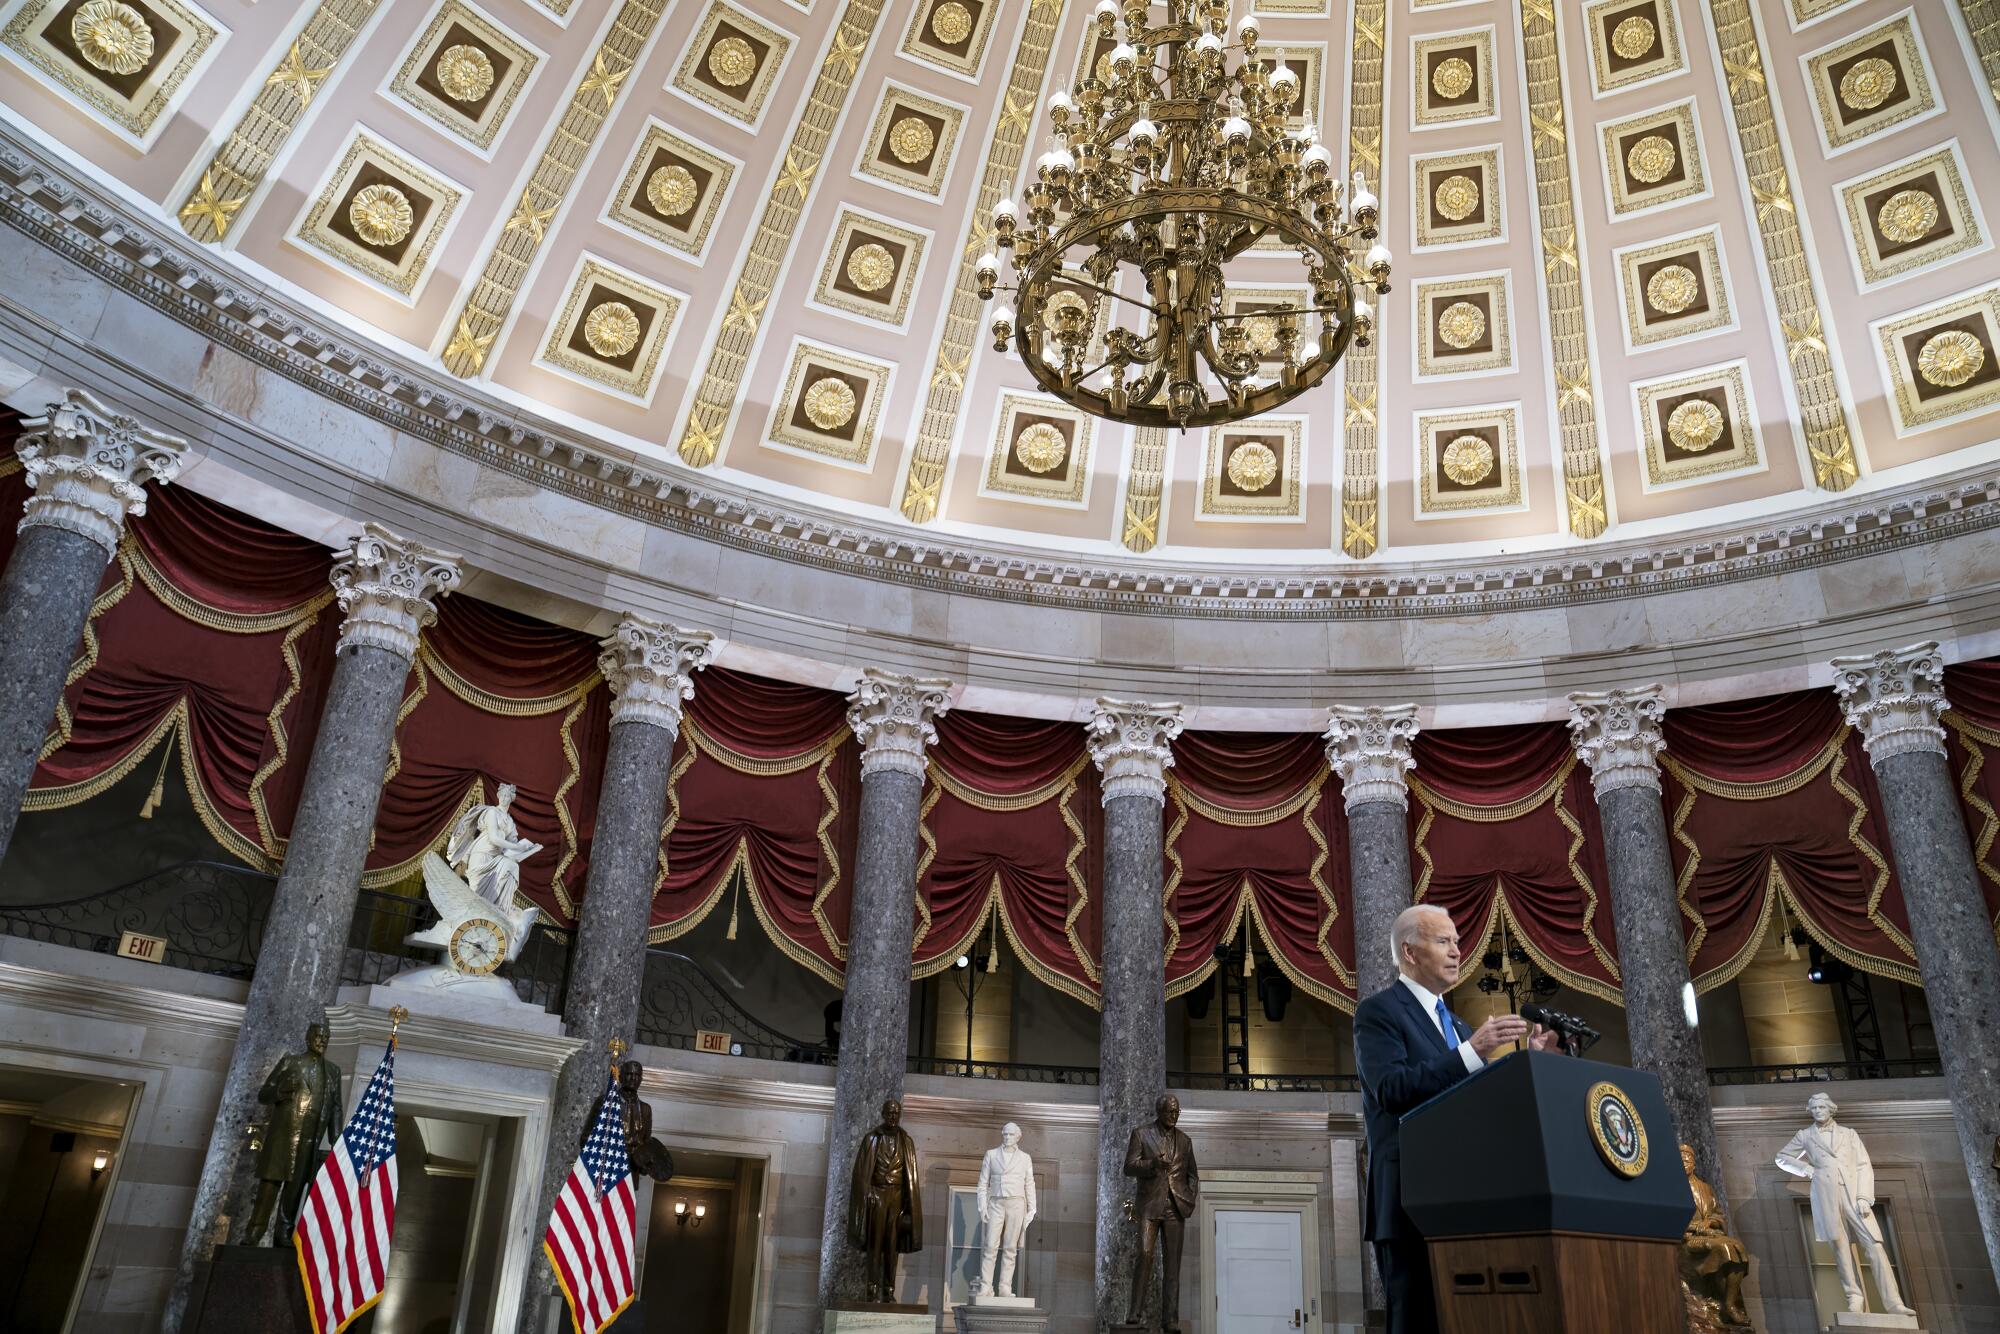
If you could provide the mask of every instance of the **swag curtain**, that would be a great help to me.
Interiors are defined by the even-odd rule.
[[[1831,691],[1820,690],[1668,712],[1662,786],[1691,970],[1698,989],[1709,990],[1735,977],[1755,953],[1767,928],[1805,930],[1828,952],[1864,970],[1913,984],[1918,981],[1905,908],[1889,861],[1872,771],[1858,736],[1846,725]]]
[[[1099,934],[1101,797],[1081,726],[953,711],[937,721],[938,740],[929,750],[921,823],[913,973],[920,978],[948,969],[985,931],[1002,930],[1018,960],[1041,981],[1091,1005],[1097,1004]]]
[[[1415,772],[1410,776],[1414,898],[1450,911],[1472,965],[1502,931],[1553,976],[1590,995],[1619,1000],[1615,931],[1594,795],[1562,724],[1424,731],[1415,741]],[[1384,948],[1380,942],[1364,942],[1363,948]]]
[[[1348,1012],[1354,1005],[1353,942],[1346,832],[1339,781],[1329,770],[1321,741],[1316,735],[1185,732],[1175,741],[1166,815],[1167,993],[1171,998],[1200,984],[1217,966],[1215,949],[1239,938],[1253,932],[1267,957],[1299,988]]]
[[[668,808],[662,830],[662,859],[649,933],[654,942],[672,939],[698,926],[729,894],[729,935],[735,936],[744,902],[779,950],[838,987],[844,965],[860,792],[859,753],[845,722],[846,699],[837,692],[764,680],[719,668],[704,670],[685,713],[670,777]]]
[[[1951,666],[1945,672],[1945,689],[1952,706],[1945,714],[1949,763],[1957,785],[1979,879],[2000,938],[2000,856],[1996,856],[1996,834],[2000,834],[2000,739],[2000,661],[1988,661]]]

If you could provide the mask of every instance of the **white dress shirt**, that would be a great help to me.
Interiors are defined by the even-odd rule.
[[[1443,1038],[1449,1039],[1451,1035],[1446,1033],[1438,1021],[1437,1007],[1441,997],[1408,976],[1399,974],[1399,980],[1413,994],[1431,1026]],[[1469,1074],[1483,1068],[1484,1062],[1468,1040],[1458,1043],[1457,1050]]]

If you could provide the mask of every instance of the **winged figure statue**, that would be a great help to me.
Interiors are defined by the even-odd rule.
[[[511,985],[494,976],[496,968],[517,958],[540,911],[531,905],[519,910],[496,906],[452,870],[435,852],[423,858],[422,867],[427,895],[440,916],[437,924],[405,937],[406,944],[431,946],[444,952],[444,962],[411,970],[392,978],[388,985],[407,988],[464,989],[511,1000],[514,995]]]

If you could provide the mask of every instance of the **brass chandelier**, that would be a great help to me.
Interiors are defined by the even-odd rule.
[[[1023,206],[1002,198],[991,214],[995,246],[1010,258],[1013,282],[1002,284],[1000,255],[986,252],[974,266],[979,295],[1012,292],[1020,309],[997,306],[989,323],[997,351],[1010,345],[1045,390],[1096,416],[1141,425],[1188,428],[1241,420],[1274,409],[1324,380],[1352,341],[1367,346],[1374,314],[1355,286],[1389,292],[1390,252],[1378,242],[1379,204],[1358,173],[1346,190],[1312,126],[1287,124],[1302,89],[1293,70],[1260,57],[1256,16],[1241,18],[1229,42],[1230,0],[1168,0],[1168,21],[1153,25],[1146,1],[1101,0],[1093,13],[1100,35],[1121,38],[1090,76],[1048,101],[1054,144],[1039,160]],[[1231,262],[1268,237],[1303,267],[1306,299],[1261,304],[1240,299],[1255,258],[1231,271]]]

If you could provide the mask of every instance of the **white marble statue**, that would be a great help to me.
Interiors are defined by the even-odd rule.
[[[544,846],[522,838],[508,808],[517,792],[515,785],[502,783],[495,803],[472,806],[462,815],[447,842],[445,860],[483,900],[503,910],[513,909],[520,879],[520,863]]]
[[[1904,1303],[1883,1242],[1881,1229],[1872,1212],[1875,1190],[1873,1165],[1857,1132],[1834,1122],[1837,1104],[1824,1092],[1813,1094],[1806,1105],[1814,1123],[1798,1132],[1777,1155],[1776,1162],[1782,1170],[1811,1180],[1810,1201],[1816,1236],[1833,1250],[1849,1312],[1866,1312],[1866,1299],[1854,1252],[1855,1246],[1865,1249],[1875,1283],[1890,1315],[1915,1315]]]
[[[976,1205],[983,1225],[981,1268],[975,1303],[982,1297],[1014,1298],[1013,1280],[1025,1230],[1037,1214],[1037,1197],[1031,1156],[1019,1147],[1022,1130],[1011,1121],[1001,1128],[1001,1145],[985,1152],[978,1180]]]

